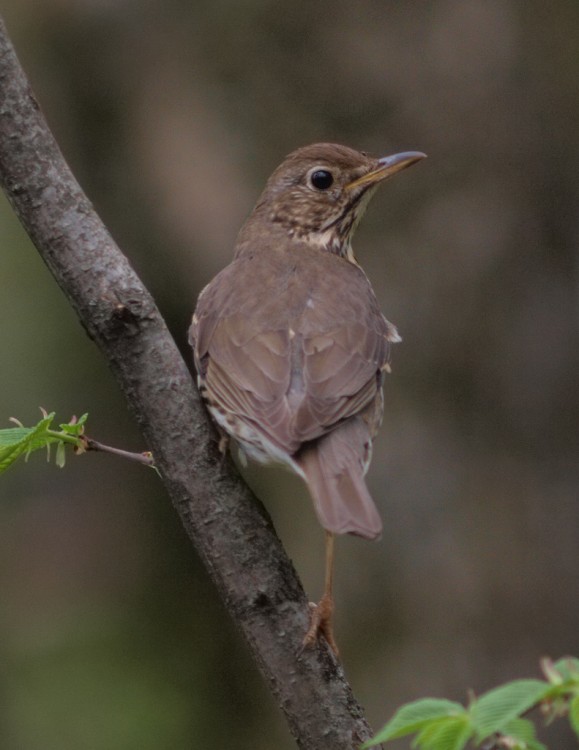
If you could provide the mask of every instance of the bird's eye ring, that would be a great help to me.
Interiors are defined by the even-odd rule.
[[[330,171],[323,169],[317,169],[310,174],[310,181],[311,185],[318,190],[324,191],[330,188],[334,181],[333,175]]]

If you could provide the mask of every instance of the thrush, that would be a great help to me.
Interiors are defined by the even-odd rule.
[[[270,177],[256,205],[237,236],[233,259],[201,292],[189,333],[202,397],[218,426],[237,442],[243,454],[261,463],[283,463],[305,480],[319,520],[326,533],[326,566],[324,594],[313,612],[303,645],[312,645],[321,633],[337,654],[332,625],[334,534],[353,534],[368,539],[379,538],[383,524],[364,480],[370,462],[373,442],[383,415],[382,383],[389,366],[391,344],[401,341],[396,329],[381,312],[369,280],[355,258],[350,240],[378,184],[426,156],[414,151],[377,158],[338,144],[321,143],[303,147],[290,154]]]

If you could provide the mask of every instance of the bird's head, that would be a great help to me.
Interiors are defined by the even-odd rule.
[[[390,177],[425,157],[424,153],[411,151],[381,158],[377,158],[338,144],[320,143],[301,148],[291,153],[271,175],[252,215],[256,221],[263,221],[282,227],[288,236],[354,260],[351,248],[351,238],[370,198],[380,184]]]

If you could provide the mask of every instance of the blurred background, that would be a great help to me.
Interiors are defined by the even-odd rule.
[[[356,237],[355,249],[376,290],[386,316],[398,326],[405,342],[396,348],[385,395],[386,415],[368,480],[386,524],[381,543],[341,538],[337,550],[337,633],[347,674],[375,729],[403,702],[430,695],[460,700],[515,677],[537,676],[539,657],[579,653],[579,381],[579,210],[579,6],[575,0],[552,0],[549,4],[519,0],[437,0],[427,3],[247,0],[3,0],[4,19],[43,109],[78,179],[150,290],[187,357],[186,332],[199,290],[230,260],[236,233],[272,170],[294,147],[321,140],[340,142],[381,155],[412,148],[426,151],[430,159],[387,184],[375,198]],[[2,477],[0,484],[0,744],[3,750],[151,750],[226,746],[242,750],[288,750],[295,745],[153,472],[102,454],[70,459],[63,471],[37,454]],[[0,424],[12,416],[32,425],[42,406],[64,420],[88,411],[91,437],[132,451],[146,448],[104,363],[2,198],[0,205]],[[323,536],[300,482],[274,470],[251,470],[249,480],[265,502],[313,601],[322,586]],[[563,726],[543,735],[558,750],[577,746]]]

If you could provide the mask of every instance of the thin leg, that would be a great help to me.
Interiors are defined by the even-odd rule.
[[[312,612],[312,616],[310,626],[305,636],[303,643],[304,647],[309,647],[313,645],[322,634],[337,657],[339,651],[333,633],[333,629],[332,618],[334,609],[333,592],[333,570],[334,548],[334,535],[326,531],[325,554],[325,580],[324,593],[321,599]]]
[[[333,576],[334,568],[333,564],[334,558],[334,542],[335,538],[333,533],[326,531],[325,534],[325,578],[324,597],[328,597],[333,602]]]

